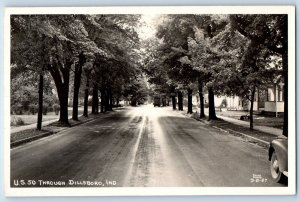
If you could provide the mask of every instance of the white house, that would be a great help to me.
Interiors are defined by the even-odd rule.
[[[279,83],[273,84],[269,86],[268,85],[267,94],[267,99],[265,102],[265,107],[264,109],[265,113],[275,115],[276,117],[282,115],[284,112],[284,95],[283,97],[284,91],[284,83],[280,82]]]
[[[263,111],[265,114],[275,116],[281,116],[284,112],[284,83],[280,82],[272,84],[270,84],[267,88],[267,90],[263,90],[257,89],[253,105],[253,110],[256,111]],[[250,110],[250,101],[245,99],[243,99],[237,96],[216,96],[215,94],[215,104],[216,108],[223,107],[221,108],[226,108],[229,110]],[[208,104],[208,94],[204,94],[204,100],[205,104]],[[198,97],[196,97],[196,99],[193,98],[194,105],[199,104]],[[221,105],[223,101],[223,105],[226,99],[227,106],[221,106]]]

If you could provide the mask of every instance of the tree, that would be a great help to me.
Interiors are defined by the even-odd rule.
[[[214,89],[213,82],[210,82],[213,73],[219,58],[210,49],[210,40],[220,32],[226,26],[226,21],[213,17],[210,15],[168,15],[162,26],[158,26],[158,37],[164,40],[171,50],[177,52],[177,56],[173,57],[169,57],[173,63],[171,66],[173,71],[178,75],[185,71],[187,73],[183,75],[189,83],[183,82],[183,84],[186,88],[188,92],[187,94],[191,94],[191,90],[188,86],[198,81],[198,89],[201,103],[200,106],[201,107],[200,112],[201,117],[204,117],[203,89],[204,83],[208,89],[210,101],[209,102],[209,119],[216,119],[214,100]],[[191,44],[195,40],[197,51],[192,49]],[[182,65],[175,65],[176,61],[180,61]],[[191,113],[191,103],[188,108],[188,112]]]
[[[255,94],[258,88],[270,83],[275,76],[278,67],[270,67],[275,64],[275,55],[263,46],[255,41],[249,39],[241,34],[233,28],[231,23],[229,23],[222,32],[215,36],[211,42],[211,50],[218,55],[220,59],[217,64],[219,68],[215,68],[215,72],[212,80],[215,84],[216,88],[216,92],[230,96],[237,95],[250,101],[250,129],[253,129],[253,103],[255,98]]]
[[[265,47],[274,53],[281,55],[282,59],[282,66],[283,70],[282,75],[284,79],[284,118],[283,135],[288,136],[288,16],[285,14],[281,15],[231,15],[230,20],[233,27],[235,29],[244,36],[253,41]]]
[[[73,102],[73,106],[72,119],[74,120],[78,120],[78,100],[79,90],[81,82],[81,78],[82,70],[84,64],[86,60],[84,55],[82,51],[79,55],[79,60],[77,64],[75,64],[75,68],[74,75],[75,75],[74,82]]]
[[[214,85],[213,78],[214,74],[218,71],[218,64],[220,57],[212,50],[212,46],[211,42],[215,36],[217,36],[224,28],[227,23],[225,19],[217,15],[193,15],[190,21],[193,26],[193,31],[194,35],[187,38],[188,44],[188,56],[184,57],[181,61],[186,64],[190,64],[198,73],[198,79],[197,77],[198,85],[198,89],[200,100],[200,116],[201,118],[205,117],[204,110],[204,101],[203,90],[205,84],[207,88],[209,96],[209,120],[217,119],[215,111],[214,96],[214,91],[216,90],[216,86]]]
[[[141,49],[142,61],[143,59],[142,65],[143,71],[147,78],[147,80],[151,86],[152,96],[157,97],[161,97],[164,101],[166,97],[172,96],[173,109],[176,109],[175,96],[176,89],[175,84],[168,76],[168,66],[164,62],[164,57],[163,52],[158,49],[162,44],[162,42],[158,40],[159,39],[155,37],[142,41]],[[161,104],[165,105],[166,103],[164,102]]]
[[[84,69],[84,70],[86,81],[84,92],[84,109],[83,116],[88,117],[88,103],[89,91],[90,83],[89,85],[90,80],[91,68],[87,68]],[[90,67],[93,65],[89,63],[89,65]]]
[[[138,103],[142,103],[147,99],[149,92],[149,90],[147,86],[147,82],[145,78],[146,77],[138,77],[140,78],[136,78],[130,82],[130,84],[126,86],[124,93],[125,98],[126,97],[129,97],[131,105],[133,106],[137,106]]]
[[[239,86],[243,87],[238,91],[239,95],[247,98],[250,102],[250,129],[253,130],[253,105],[255,98],[255,94],[258,88],[259,87],[268,84],[274,77],[274,70],[266,68],[268,59],[267,58],[269,54],[267,50],[264,50],[262,46],[258,45],[255,41],[250,41],[248,44],[247,50],[245,51],[242,62],[240,71],[236,76],[242,85]]]
[[[124,85],[127,83],[114,82],[117,80],[129,81],[131,77],[136,76],[137,65],[138,61],[136,51],[134,50],[138,49],[139,42],[137,34],[134,28],[137,24],[140,15],[93,15],[91,16],[84,16],[83,19],[84,25],[88,31],[90,39],[94,41],[97,46],[104,50],[108,54],[104,55],[97,55],[93,65],[95,69],[93,79],[97,83],[101,93],[101,112],[108,110],[112,110],[113,94],[114,93],[113,89],[118,89],[122,90],[122,86],[116,87],[113,85]],[[119,98],[121,93],[117,92],[118,96]]]
[[[181,58],[187,57],[188,53],[188,38],[193,36],[194,34],[193,28],[195,24],[195,19],[193,15],[168,15],[163,17],[163,24],[159,25],[157,33],[157,37],[163,40],[164,44],[161,46],[161,50],[164,54],[163,62],[167,65],[168,69],[168,75],[171,80],[179,86],[183,86],[187,92],[188,98],[188,113],[192,113],[192,98],[193,90],[192,86],[196,79],[197,72],[190,64],[181,62]],[[183,110],[182,98],[182,94],[181,89],[178,93],[178,106],[179,110]]]
[[[38,112],[37,130],[41,130],[42,117],[43,109],[43,96],[44,70],[47,65],[47,54],[43,51],[46,51],[47,41],[43,38],[45,38],[45,34],[37,30],[38,26],[39,18],[35,16],[30,17],[26,16],[11,16],[11,41],[12,45],[11,54],[11,63],[16,65],[12,65],[16,69],[12,69],[12,73],[14,71],[18,73],[22,72],[31,71],[35,73],[39,74]]]
[[[14,44],[12,52],[13,59],[12,64],[18,64],[17,67],[25,67],[40,74],[40,89],[43,87],[43,74],[49,72],[52,77],[56,87],[60,108],[60,123],[64,125],[69,125],[68,120],[68,101],[70,81],[74,78],[73,93],[73,111],[72,118],[78,121],[78,99],[82,72],[84,72],[86,84],[85,97],[84,115],[88,117],[87,104],[90,83],[94,83],[94,98],[98,92],[98,85],[106,91],[101,94],[106,95],[105,100],[110,101],[106,105],[107,110],[112,107],[113,99],[113,89],[122,89],[121,87],[115,88],[112,85],[121,85],[121,83],[113,82],[119,74],[112,75],[113,72],[121,73],[121,80],[128,80],[137,74],[137,55],[135,49],[138,48],[139,41],[134,28],[137,24],[140,15],[28,15],[26,16],[12,16],[12,44]],[[40,104],[39,111],[42,111],[42,99],[43,92],[40,90]],[[101,64],[96,61],[97,58],[101,58]],[[103,78],[98,79],[101,74],[106,74]],[[95,65],[85,65],[86,61]],[[94,108],[96,105],[97,99],[95,97],[94,102]],[[70,77],[71,72],[74,72],[74,77]],[[112,66],[118,67],[112,71]],[[38,120],[41,121],[41,115]],[[17,57],[20,53],[21,57]]]

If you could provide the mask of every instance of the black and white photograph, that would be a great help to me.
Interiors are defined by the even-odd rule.
[[[296,185],[295,74],[295,10],[293,6],[166,7],[157,7],[7,8],[5,15],[5,75],[6,79],[5,140],[5,187],[7,196],[40,196],[145,195],[265,195],[294,194]]]

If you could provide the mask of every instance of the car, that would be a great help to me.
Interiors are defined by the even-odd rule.
[[[288,178],[288,141],[287,137],[283,136],[282,136],[275,139],[270,143],[269,148],[268,155],[270,163],[270,167],[271,175],[274,181],[280,183],[286,183]]]
[[[161,98],[159,96],[155,96],[154,99],[153,103],[154,107],[158,106],[159,108],[161,105]]]
[[[249,120],[250,118],[250,114],[248,114],[240,116],[240,120]]]

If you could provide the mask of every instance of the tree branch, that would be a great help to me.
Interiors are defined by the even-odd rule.
[[[257,36],[253,35],[252,35],[244,30],[240,25],[240,23],[241,19],[236,15],[234,15],[232,19],[233,21],[234,19],[235,23],[234,28],[241,34],[247,38],[248,38],[266,47],[271,51],[275,52],[279,54],[283,54],[284,52],[283,48],[280,48],[273,44],[270,44],[265,42],[265,38],[261,38]]]

